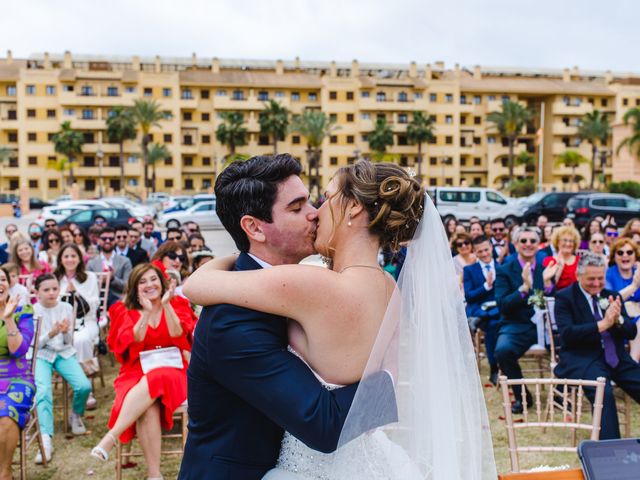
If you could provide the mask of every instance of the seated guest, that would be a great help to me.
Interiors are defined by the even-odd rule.
[[[528,303],[529,296],[537,289],[546,293],[552,292],[553,286],[550,280],[554,272],[543,269],[542,265],[535,260],[539,239],[539,235],[536,228],[524,227],[519,230],[516,238],[517,257],[497,269],[494,291],[500,314],[500,323],[498,329],[498,336],[495,349],[495,357],[501,370],[508,378],[515,379],[522,378],[522,372],[518,360],[529,348],[537,342],[537,331],[536,326],[531,320],[534,314],[534,307]],[[513,392],[515,400],[512,406],[513,413],[523,413],[521,388],[516,388]],[[531,403],[527,391],[527,402]]]
[[[602,256],[608,264],[609,259],[607,255],[606,256],[604,252],[605,242],[605,238],[603,234],[599,232],[592,234],[589,241],[589,251],[595,254]]]
[[[87,374],[98,372],[98,363],[94,356],[94,346],[98,343],[99,331],[97,316],[97,311],[100,301],[100,295],[97,277],[93,272],[86,272],[79,247],[74,244],[65,244],[59,254],[58,265],[55,274],[60,283],[60,294],[67,301],[76,307],[75,330],[73,336],[73,345],[76,351],[76,357]],[[97,402],[91,393],[87,402],[87,407],[93,409]]]
[[[543,235],[541,238],[541,243],[547,240],[549,240],[544,237],[544,231],[546,227],[548,224],[548,218],[546,215],[543,214],[539,215],[536,221],[536,226],[541,234]]]
[[[470,223],[469,229],[469,233],[472,239],[474,239],[484,234],[483,228],[481,223],[479,221],[477,222]]]
[[[455,256],[453,258],[456,274],[462,277],[463,268],[476,262],[476,258],[473,252],[470,235],[465,232],[457,232],[452,235],[450,243],[451,249],[455,252]]]
[[[444,224],[447,237],[450,240],[453,234],[455,233],[458,223],[455,218],[449,218]]]
[[[544,258],[543,263],[544,267],[550,266],[554,272],[552,280],[556,290],[560,290],[569,286],[577,280],[576,273],[578,262],[577,250],[580,240],[579,232],[574,228],[570,226],[562,226],[554,231],[551,242],[557,253],[555,255]]]
[[[179,242],[183,240],[183,231],[180,229],[176,227],[171,227],[167,229],[166,236],[166,240],[164,241],[174,241]]]
[[[128,258],[131,262],[132,268],[136,265],[148,261],[148,254],[141,248],[132,248],[129,243],[129,232],[130,228],[126,225],[119,225],[115,227],[115,253]]]
[[[50,230],[55,229],[57,229],[57,222],[53,219],[46,219],[44,223],[44,231],[45,233]]]
[[[605,387],[600,436],[600,440],[619,438],[620,434],[615,399],[610,381],[612,380],[638,402],[640,402],[640,365],[633,360],[626,351],[624,341],[635,338],[637,331],[636,325],[629,318],[620,297],[616,292],[604,289],[606,264],[601,256],[586,252],[578,263],[578,281],[569,288],[557,293],[555,301],[555,316],[563,345],[560,354],[560,360],[555,369],[556,376],[563,378],[593,380],[604,376],[607,380]],[[593,404],[595,394],[594,388],[585,388],[585,393]]]
[[[59,229],[63,245],[69,243],[74,243],[74,239],[73,234],[70,227],[67,224]]]
[[[181,274],[181,278],[186,278],[188,265],[187,257],[185,253],[187,251],[182,246],[180,242],[173,242],[167,241],[160,246],[153,257],[151,263],[158,267],[166,277],[166,270],[173,270]]]
[[[597,233],[603,233],[603,229],[599,220],[595,218],[592,218],[583,229],[582,239],[579,249],[584,250],[589,249],[590,241],[591,237]]]
[[[187,235],[196,234],[200,234],[200,228],[198,224],[196,222],[192,221],[186,221],[188,222],[184,222],[183,227],[184,230]]]
[[[476,325],[485,332],[485,344],[487,357],[490,367],[490,375],[489,379],[493,385],[497,385],[498,367],[494,354],[498,328],[499,312],[495,304],[494,285],[496,270],[496,265],[492,255],[492,247],[488,238],[482,235],[473,239],[473,250],[477,259],[476,263],[463,267],[463,281],[466,304],[466,311],[468,318],[478,318],[480,322]]]
[[[144,264],[136,267],[131,274],[124,303],[120,302],[111,307],[112,326],[107,342],[122,366],[114,384],[116,395],[109,423],[109,431],[92,451],[92,456],[106,461],[117,439],[124,443],[131,441],[137,433],[146,461],[148,477],[161,478],[160,467],[160,428],[171,429],[173,424],[172,414],[187,398],[187,364],[183,352],[191,350],[191,336],[196,319],[187,300],[183,298],[174,296],[174,285],[170,286],[161,271],[154,264]],[[172,347],[179,352],[183,368],[174,368],[160,358],[153,368],[144,373],[140,356],[141,352],[155,351],[159,347]]]
[[[101,232],[99,239],[100,254],[90,260],[87,264],[87,270],[98,273],[105,272],[110,272],[110,279],[108,307],[121,298],[127,281],[132,268],[130,260],[122,255],[118,255],[114,252],[115,244],[115,230],[110,227],[105,227]]]
[[[198,233],[194,233],[189,235],[188,240],[189,248],[190,252],[196,252],[206,250],[210,249],[206,246],[204,237]]]
[[[512,243],[509,242],[507,238],[507,229],[504,220],[500,218],[491,220],[490,225],[492,235],[491,240],[493,251],[493,256],[497,263],[501,265],[504,262],[505,258],[511,254],[515,253],[516,250]]]
[[[196,270],[208,261],[214,259],[215,257],[214,253],[208,250],[201,250],[192,254],[192,271]]]
[[[131,229],[135,230],[139,232],[141,236],[140,245],[143,249],[147,251],[149,257],[153,256],[157,248],[154,240],[148,239],[144,236],[144,232],[143,223],[140,221],[136,220],[131,223]]]
[[[42,238],[42,247],[38,255],[38,261],[49,264],[52,269],[56,268],[57,257],[62,245],[62,237],[59,231],[55,228],[46,230]]]
[[[29,419],[29,415],[35,396],[35,385],[30,362],[24,360],[33,339],[34,330],[32,309],[30,303],[23,307],[18,306],[18,296],[9,296],[9,274],[4,267],[0,269],[0,312],[2,312],[2,323],[0,330],[0,478],[4,480],[12,479],[12,466],[13,456],[19,440],[20,432],[25,426]]]
[[[91,246],[91,242],[88,236],[82,228],[76,226],[74,227],[70,227],[74,239],[74,243],[79,247],[83,255],[83,259],[86,263],[90,258],[89,251]]]
[[[155,223],[150,218],[143,221],[143,238],[144,238],[152,242],[157,249],[162,243],[162,238],[161,233],[155,230]]]
[[[620,236],[630,238],[635,234],[640,234],[640,218],[632,218],[624,226]]]
[[[73,318],[73,309],[70,304],[58,300],[60,291],[58,279],[52,274],[49,273],[39,276],[35,283],[38,301],[34,306],[34,313],[41,321],[35,376],[36,384],[36,405],[47,462],[53,453],[52,437],[54,433],[52,381],[52,374],[54,370],[67,382],[73,391],[73,404],[69,419],[73,435],[82,435],[87,432],[82,420],[87,399],[91,391],[91,384],[79,364],[74,347],[72,326]],[[42,463],[42,458],[39,452],[35,463]]]
[[[10,258],[11,262],[17,264],[20,270],[20,275],[31,275],[34,280],[41,275],[47,273],[51,273],[51,268],[49,264],[45,262],[41,262],[36,259],[34,247],[30,241],[23,239],[18,239],[11,244],[11,253]]]
[[[619,236],[617,225],[615,224],[613,220],[608,218],[604,221],[607,222],[604,227],[605,243],[605,247],[604,252],[608,257],[611,251],[612,245],[617,239]]]
[[[9,284],[9,297],[18,296],[18,305],[23,306],[27,304],[31,304],[29,290],[19,282],[19,269],[17,265],[13,263],[6,263],[1,267],[8,274]]]
[[[635,324],[640,318],[640,270],[638,262],[640,258],[640,248],[630,238],[622,237],[613,244],[606,276],[605,289],[619,293],[624,304],[626,311]],[[640,361],[640,331],[634,340],[630,340],[630,355],[636,362]]]
[[[31,245],[36,253],[36,255],[40,251],[42,240],[43,230],[41,226],[34,222],[29,224],[28,231],[29,236]]]
[[[541,237],[541,241],[539,245],[539,250],[538,255],[541,262],[545,257],[554,255],[556,253],[553,248],[551,244],[551,239],[553,234],[554,228],[552,225],[548,224],[540,231]]]
[[[141,240],[142,234],[137,230],[131,227],[128,231],[128,245],[127,256],[131,262],[133,267],[134,267],[142,263],[145,263],[149,261],[149,255],[147,251],[143,248],[141,244]],[[116,232],[116,237],[117,237],[118,232]]]

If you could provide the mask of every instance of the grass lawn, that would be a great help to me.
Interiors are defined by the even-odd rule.
[[[44,480],[49,479],[69,480],[86,479],[115,479],[115,448],[112,453],[111,458],[106,464],[100,464],[89,456],[89,452],[107,430],[107,423],[114,395],[112,384],[117,372],[117,365],[112,368],[107,358],[104,363],[106,388],[101,388],[97,380],[95,395],[98,401],[98,410],[86,412],[85,423],[88,430],[87,434],[81,437],[65,436],[62,432],[62,415],[60,410],[56,410],[56,435],[54,439],[55,452],[51,462],[46,469],[33,463],[36,451],[33,447],[29,453],[28,473],[30,479]],[[510,463],[507,448],[507,439],[504,424],[500,417],[504,415],[502,405],[502,396],[499,390],[492,387],[484,389],[487,402],[494,442],[494,448],[498,472],[502,473],[510,471]],[[522,454],[520,458],[522,468],[530,468],[541,465],[579,465],[577,454],[547,454]],[[551,446],[569,437],[554,433],[538,430],[519,434],[520,445],[543,441]],[[179,457],[167,457],[162,459],[162,469],[165,479],[173,479],[177,477],[180,461]],[[137,467],[124,470],[123,479],[145,479],[144,459],[139,457]],[[632,436],[640,436],[640,406],[632,402]],[[61,405],[60,393],[62,389],[56,389],[55,394],[54,405]],[[487,380],[486,363],[483,363],[482,379]],[[137,441],[134,441],[134,448],[138,449]],[[19,473],[14,468],[14,477]]]

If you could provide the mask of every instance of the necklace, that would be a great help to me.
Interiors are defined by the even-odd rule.
[[[366,265],[362,264],[353,264],[355,265],[350,265],[345,267],[338,272],[338,273],[342,273],[346,270],[350,268],[359,267],[364,268],[368,268],[382,271],[381,267],[377,266]]]

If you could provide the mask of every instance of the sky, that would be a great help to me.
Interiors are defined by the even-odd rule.
[[[298,56],[303,60],[407,63],[414,60],[420,65],[443,60],[449,68],[455,63],[469,67],[476,65],[553,68],[573,67],[620,72],[640,72],[635,48],[640,42],[640,30],[637,26],[640,2],[635,0],[285,0],[19,0],[3,10],[0,20],[0,58],[10,49],[16,59],[41,52],[61,53],[68,49],[73,53],[114,55],[169,56],[189,57],[193,53],[202,58],[292,59]]]

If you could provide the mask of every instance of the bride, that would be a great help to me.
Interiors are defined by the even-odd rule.
[[[301,265],[286,265],[254,271],[230,272],[234,257],[209,262],[192,274],[182,290],[194,303],[205,305],[228,303],[289,318],[289,348],[304,360],[328,389],[354,383],[384,369],[390,373],[395,381],[399,421],[391,426],[359,436],[367,417],[379,411],[380,398],[360,384],[344,426],[337,451],[331,455],[315,452],[286,432],[276,468],[267,474],[268,479],[354,478],[359,479],[496,479],[496,474],[485,406],[457,281],[440,218],[418,182],[395,164],[362,162],[340,169],[327,187],[326,200],[318,212],[315,249],[330,261],[330,269]],[[397,248],[409,241],[407,258],[398,284],[376,264],[380,247]]]

